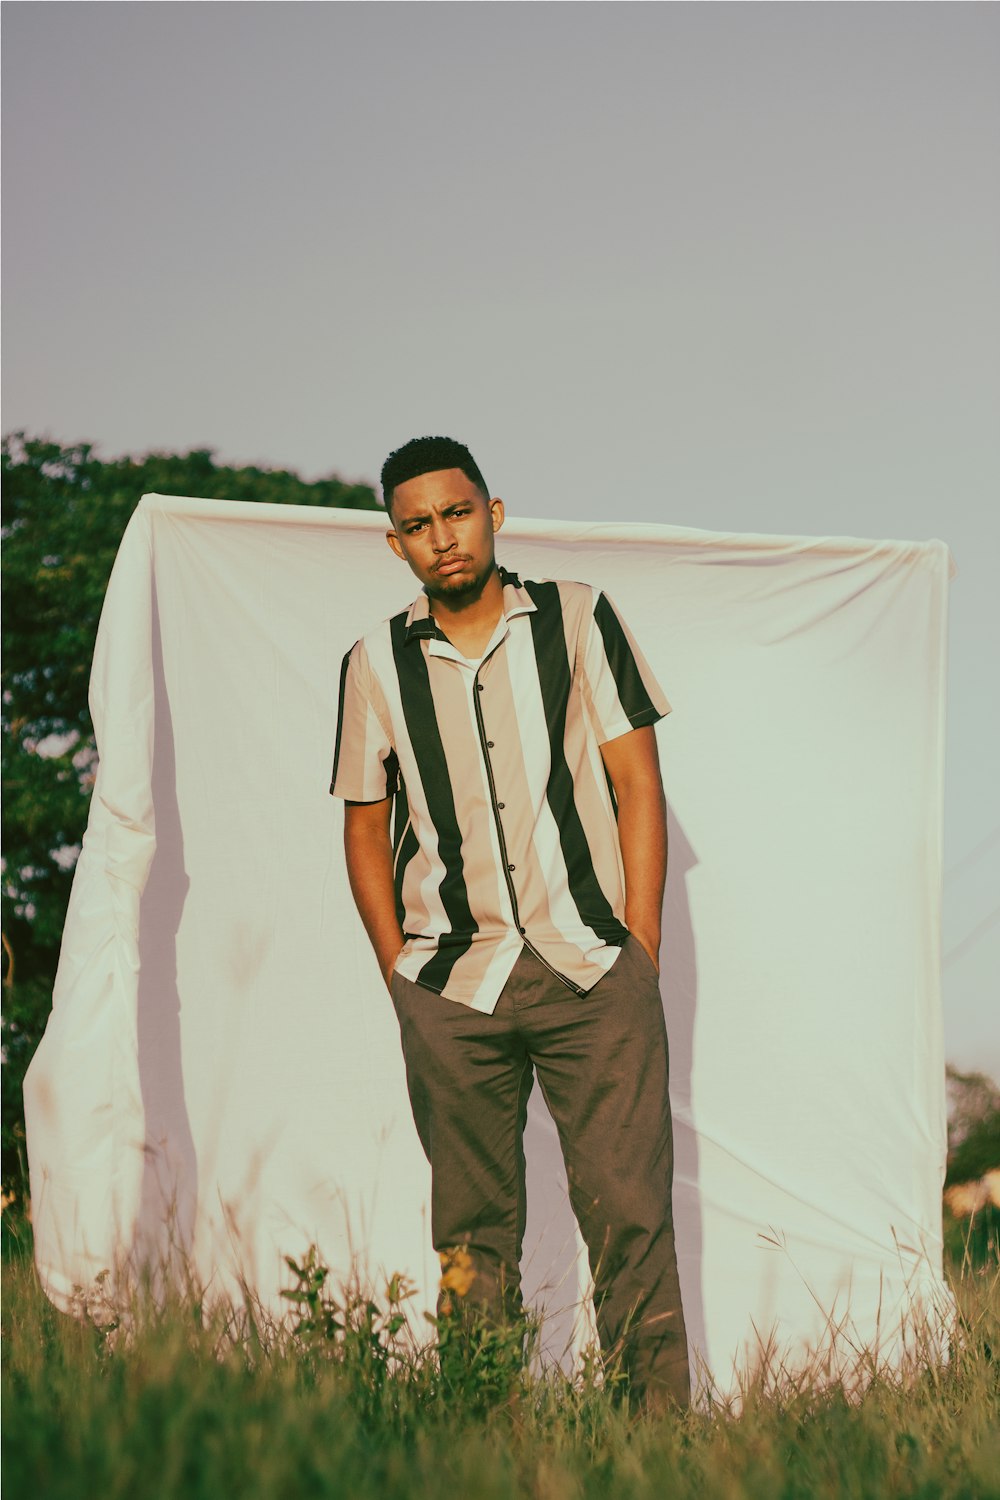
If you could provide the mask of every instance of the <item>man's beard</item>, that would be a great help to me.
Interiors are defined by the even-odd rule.
[[[430,599],[438,599],[442,602],[452,606],[472,604],[480,597],[493,574],[498,568],[493,560],[480,574],[471,577],[467,575],[447,575],[443,577],[433,574],[425,584],[425,591]]]

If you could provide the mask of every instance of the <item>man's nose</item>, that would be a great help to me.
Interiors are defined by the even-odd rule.
[[[436,520],[433,525],[432,532],[432,544],[435,552],[443,552],[451,549],[455,544],[455,539],[451,527],[446,521]]]

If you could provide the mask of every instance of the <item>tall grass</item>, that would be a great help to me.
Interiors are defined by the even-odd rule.
[[[193,1292],[160,1305],[138,1298],[126,1329],[65,1317],[44,1299],[30,1261],[30,1230],[16,1222],[6,1225],[3,1370],[4,1484],[7,1500],[222,1500],[288,1500],[325,1495],[362,1500],[467,1500],[588,1500],[592,1497],[819,1500],[823,1497],[953,1497],[957,1500],[1000,1498],[1000,1402],[996,1356],[1000,1348],[1000,1285],[997,1268],[958,1267],[953,1278],[960,1316],[949,1359],[906,1379],[879,1373],[859,1397],[809,1381],[761,1377],[745,1392],[740,1415],[721,1407],[671,1416],[641,1417],[614,1386],[603,1388],[593,1371],[575,1386],[556,1372],[518,1376],[512,1345],[486,1339],[450,1363],[407,1348],[400,1319],[407,1288],[398,1279],[377,1298],[358,1285],[332,1291],[316,1258],[297,1266],[298,1293],[284,1326],[264,1317],[252,1302],[209,1310]]]

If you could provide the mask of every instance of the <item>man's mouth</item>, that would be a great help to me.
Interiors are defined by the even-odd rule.
[[[435,571],[440,574],[447,574],[455,572],[465,567],[470,560],[464,557],[458,558],[452,556],[436,565]]]

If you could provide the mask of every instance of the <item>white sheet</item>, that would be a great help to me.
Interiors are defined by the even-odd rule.
[[[102,618],[90,691],[101,767],[66,924],[52,1016],[24,1086],[37,1262],[48,1295],[65,1308],[106,1269],[175,1247],[220,1291],[244,1276],[270,1307],[289,1280],[282,1258],[316,1240],[332,1267],[409,1272],[430,1308],[437,1274],[428,1232],[428,1172],[409,1116],[395,1018],[348,892],[340,844],[341,806],[328,796],[340,658],[360,633],[413,598],[417,583],[387,549],[376,514],[144,496],[122,541]],[[940,1192],[947,1144],[938,974],[947,555],[945,544],[725,535],[676,528],[507,522],[497,556],[522,574],[598,582],[620,606],[675,708],[658,730],[671,815],[663,990],[671,1050],[679,1258],[693,1358],[727,1392],[769,1335],[795,1363],[838,1322],[845,1337],[900,1359],[899,1319],[942,1296]],[[584,1275],[553,1127],[532,1100],[525,1288],[548,1311],[547,1347],[558,1356],[587,1333]]]

